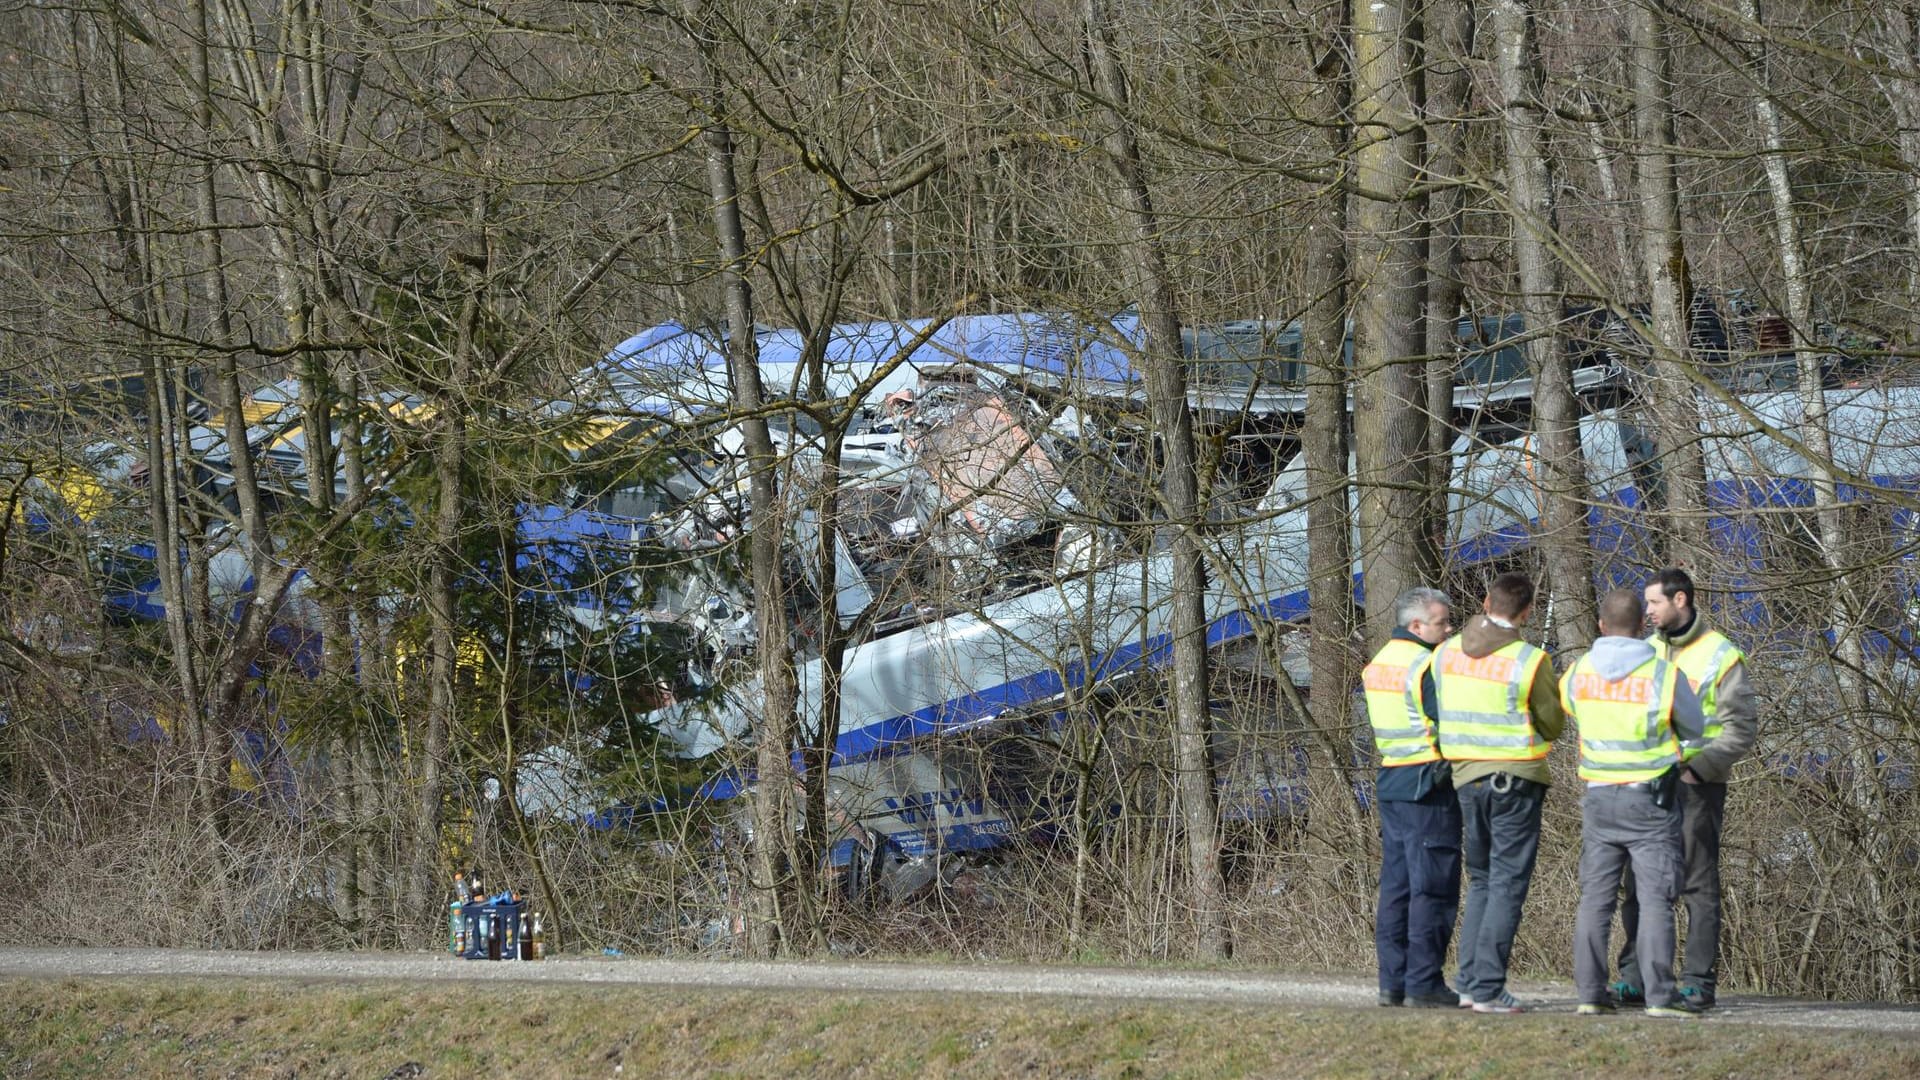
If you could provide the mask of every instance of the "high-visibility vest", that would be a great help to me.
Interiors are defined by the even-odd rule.
[[[1522,641],[1513,642],[1486,656],[1474,658],[1464,652],[1459,634],[1441,643],[1432,653],[1431,666],[1435,682],[1440,727],[1439,746],[1442,757],[1451,760],[1536,760],[1546,757],[1552,745],[1533,730],[1527,701],[1535,675],[1545,659],[1544,652]]]
[[[1671,719],[1676,682],[1674,665],[1656,655],[1619,680],[1606,680],[1585,656],[1562,678],[1560,689],[1563,706],[1577,724],[1580,747],[1578,775],[1588,781],[1617,784],[1650,781],[1681,760],[1681,746]]]
[[[1677,651],[1657,633],[1649,639],[1658,657],[1672,661],[1687,675],[1690,686],[1698,697],[1705,724],[1700,738],[1683,743],[1683,757],[1690,759],[1721,734],[1724,725],[1717,715],[1719,683],[1735,663],[1745,660],[1744,653],[1719,631],[1708,629]]]
[[[1421,697],[1421,682],[1431,657],[1430,650],[1412,641],[1390,639],[1362,671],[1364,697],[1375,743],[1383,766],[1391,767],[1418,764],[1439,759],[1435,730],[1424,712]]]

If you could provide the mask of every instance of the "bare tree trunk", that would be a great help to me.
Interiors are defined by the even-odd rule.
[[[1704,458],[1700,445],[1699,408],[1691,371],[1690,307],[1692,296],[1682,235],[1677,173],[1673,157],[1675,134],[1671,90],[1671,60],[1664,0],[1638,0],[1629,7],[1629,62],[1632,74],[1635,125],[1636,182],[1638,187],[1644,272],[1651,289],[1652,351],[1647,395],[1661,452],[1667,559],[1704,576],[1710,571]]]
[[[193,8],[199,31],[193,46],[193,76],[196,93],[196,124],[206,158],[196,188],[196,209],[202,225],[199,232],[205,264],[205,291],[214,334],[215,360],[215,386],[231,472],[231,479],[255,579],[262,577],[270,549],[255,470],[247,440],[232,323],[232,306],[228,294],[224,243],[215,172],[219,136],[214,121],[214,92],[210,62],[210,27],[205,0],[196,0]]]
[[[374,941],[371,928],[374,924],[373,894],[384,886],[381,860],[377,857],[370,832],[374,819],[377,741],[370,732],[354,730],[344,747],[349,759],[346,804],[349,870],[347,882],[349,924],[361,928],[362,940]],[[382,613],[361,594],[343,604],[353,642],[359,646],[359,658],[353,675],[363,695],[375,687],[392,688],[391,665]],[[365,468],[360,409],[347,409],[341,423],[343,493],[348,501],[358,504],[365,500]],[[343,392],[347,400],[359,402],[361,382],[357,372],[343,363]]]
[[[491,194],[483,186],[472,194],[467,238],[459,258],[466,281],[449,348],[444,380],[432,388],[438,426],[432,446],[435,493],[426,600],[428,623],[428,704],[421,756],[415,777],[414,835],[408,877],[407,903],[409,911],[425,911],[435,906],[441,869],[440,828],[445,797],[449,742],[458,720],[459,619],[455,591],[462,570],[460,546],[467,526],[467,462],[469,451],[469,418],[480,333],[493,266],[489,232],[493,211]]]
[[[1540,94],[1544,79],[1534,26],[1535,10],[1531,0],[1494,0],[1492,5],[1500,102],[1503,115],[1510,221],[1529,367],[1534,381],[1533,410],[1541,484],[1539,511],[1553,625],[1562,648],[1585,648],[1595,637],[1593,575],[1587,518],[1589,498],[1569,356],[1559,330],[1563,292],[1559,266],[1551,248],[1558,234],[1551,166],[1547,151]]]
[[[1461,157],[1471,93],[1470,67],[1475,19],[1473,0],[1429,0],[1425,17],[1428,31],[1426,97],[1423,106],[1427,147],[1426,175],[1433,188],[1428,197],[1427,272],[1425,324],[1427,437],[1425,450],[1427,507],[1421,527],[1426,578],[1438,581],[1444,569],[1453,463],[1452,447],[1457,434],[1452,417],[1459,322],[1463,306],[1463,286],[1460,274],[1462,209],[1465,188],[1456,182],[1462,175]]]
[[[163,308],[144,191],[126,128],[128,82],[123,43],[117,29],[109,46],[112,59],[112,127],[117,143],[96,148],[96,171],[118,238],[129,293],[142,328],[142,374],[145,385],[144,449],[147,469],[148,517],[177,691],[178,720],[174,737],[196,761],[205,754],[204,705],[199,656],[182,573],[184,495],[179,483],[184,430],[171,406],[176,372],[153,335]],[[70,22],[75,72],[84,71],[80,24],[76,18]],[[82,122],[91,145],[94,138],[91,112],[84,96],[80,101]],[[197,798],[198,769],[191,789]],[[115,163],[113,172],[103,163],[111,158]],[[84,78],[77,84],[84,95]]]
[[[1899,159],[1906,167],[1901,179],[1905,199],[1909,249],[1902,316],[1905,344],[1920,340],[1920,6],[1909,0],[1868,5],[1877,42],[1874,50],[1892,72],[1874,77],[1893,115]]]
[[[1812,291],[1801,243],[1779,108],[1770,93],[1768,48],[1763,37],[1753,44],[1755,83],[1754,107],[1763,143],[1763,160],[1773,212],[1775,241],[1784,283],[1787,320],[1793,337],[1798,383],[1803,405],[1801,436],[1810,453],[1809,463],[1822,559],[1834,576],[1827,586],[1843,695],[1853,709],[1864,708],[1859,680],[1866,667],[1858,622],[1845,603],[1846,536],[1832,463],[1832,439],[1818,342],[1813,341]],[[1758,26],[1762,21],[1760,0],[1741,0],[1742,14]]]
[[[1163,457],[1160,492],[1171,528],[1172,592],[1169,624],[1172,641],[1172,693],[1177,799],[1185,838],[1196,957],[1225,958],[1231,947],[1223,901],[1218,814],[1211,758],[1205,599],[1208,585],[1201,534],[1205,510],[1200,498],[1194,433],[1181,358],[1181,341],[1172,285],[1160,246],[1160,232],[1139,147],[1127,112],[1127,86],[1102,0],[1085,0],[1084,13],[1094,86],[1106,103],[1106,147],[1118,181],[1117,196],[1133,233],[1125,244],[1145,338],[1141,358],[1151,417],[1161,440]]]
[[[205,0],[197,0],[193,6],[198,30],[192,49],[192,76],[196,93],[195,122],[204,158],[195,187],[196,209],[200,224],[199,237],[204,264],[204,296],[213,333],[215,391],[222,418],[231,481],[251,569],[256,582],[264,577],[269,544],[243,411],[227,282],[227,270],[215,168],[219,141],[214,118],[214,90],[210,61],[210,27]],[[233,719],[226,702],[237,700],[224,673],[208,702],[215,712],[208,719],[217,746]],[[202,799],[208,801],[225,770],[224,755],[214,753],[201,758]]]
[[[426,596],[429,630],[428,705],[421,757],[417,765],[413,849],[408,878],[408,910],[424,911],[434,904],[440,875],[440,826],[445,790],[444,766],[457,715],[458,618],[454,586],[460,570],[460,541],[465,522],[465,477],[468,435],[467,409],[455,395],[467,385],[473,367],[470,352],[481,300],[476,282],[464,302],[447,388],[440,393],[439,428],[433,451],[435,491],[431,557]],[[477,197],[479,220],[485,221],[484,195]]]
[[[1306,245],[1306,286],[1309,298],[1302,315],[1301,354],[1306,401],[1300,438],[1307,504],[1307,567],[1310,634],[1311,708],[1313,724],[1329,751],[1329,783],[1316,805],[1353,807],[1354,725],[1352,690],[1359,666],[1355,640],[1351,487],[1349,475],[1347,333],[1349,283],[1346,193],[1341,185],[1331,185],[1314,200]],[[1321,59],[1315,113],[1330,173],[1340,173],[1352,152],[1350,120],[1349,16],[1343,9],[1326,42],[1313,45]]]
[[[674,212],[670,208],[664,216],[665,230],[669,255],[673,266],[680,268],[674,275],[671,289],[675,307],[675,316],[683,327],[693,329],[698,325],[694,309],[687,287],[686,277],[694,265],[685,249]]]
[[[756,727],[756,783],[753,796],[754,837],[749,902],[749,950],[756,956],[774,955],[785,944],[805,940],[806,928],[788,924],[785,897],[792,891],[792,804],[795,778],[790,756],[796,744],[796,685],[786,615],[781,549],[784,526],[776,484],[778,458],[764,414],[745,232],[741,215],[732,130],[725,122],[724,95],[716,78],[710,74],[712,119],[705,126],[706,162],[715,234],[721,250],[727,317],[727,348],[733,405],[737,409],[749,459],[749,563],[754,597],[763,713]]]
[[[1583,86],[1585,75],[1581,75],[1582,87],[1578,101],[1590,117],[1583,125],[1589,158],[1607,212],[1604,216],[1605,228],[1612,235],[1614,272],[1617,276],[1617,286],[1625,295],[1637,295],[1642,291],[1640,263],[1633,255],[1630,231],[1622,211],[1624,204],[1615,171],[1615,162],[1607,147],[1602,126],[1597,117],[1599,113],[1599,100]]]
[[[1379,0],[1353,8],[1355,177],[1360,190],[1354,202],[1354,446],[1368,639],[1383,640],[1393,627],[1392,601],[1402,590],[1420,583],[1425,569],[1420,532],[1426,498],[1427,392],[1423,366],[1424,206],[1413,187],[1422,165],[1422,143],[1415,120],[1421,95],[1417,54],[1420,26],[1413,0]]]
[[[1803,416],[1799,433],[1807,448],[1821,558],[1830,575],[1824,586],[1832,631],[1843,726],[1852,727],[1854,774],[1850,785],[1854,805],[1866,819],[1862,847],[1871,854],[1865,863],[1870,910],[1876,913],[1875,994],[1892,997],[1902,990],[1895,962],[1903,950],[1898,921],[1886,915],[1884,868],[1887,853],[1884,798],[1874,749],[1881,743],[1866,693],[1862,618],[1848,606],[1846,531],[1832,465],[1832,439],[1819,346],[1813,338],[1812,291],[1800,238],[1780,110],[1771,93],[1769,52],[1764,36],[1753,43],[1754,108],[1763,144],[1763,159],[1773,211],[1776,246],[1785,288],[1786,315],[1793,338]],[[1741,0],[1741,14],[1755,25],[1763,25],[1760,0]]]

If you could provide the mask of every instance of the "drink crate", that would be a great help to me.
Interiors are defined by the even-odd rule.
[[[484,960],[493,958],[490,948],[492,921],[498,915],[500,946],[498,956],[501,960],[519,960],[520,934],[520,918],[525,908],[525,902],[502,901],[463,905],[461,916],[465,924],[466,949],[461,955],[463,959]]]

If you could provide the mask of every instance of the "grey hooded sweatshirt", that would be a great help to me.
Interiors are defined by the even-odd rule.
[[[1610,682],[1621,680],[1655,656],[1654,650],[1647,641],[1637,638],[1617,636],[1603,636],[1595,640],[1586,660],[1601,678]],[[1704,729],[1704,722],[1698,699],[1686,678],[1675,668],[1671,675],[1676,681],[1671,717],[1677,735],[1683,741],[1700,738]]]

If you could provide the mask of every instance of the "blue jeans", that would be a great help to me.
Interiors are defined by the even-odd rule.
[[[1476,780],[1457,790],[1463,818],[1465,862],[1469,880],[1460,944],[1460,990],[1478,1002],[1493,1001],[1505,988],[1509,959],[1537,855],[1545,786],[1502,773]]]
[[[1442,971],[1459,904],[1459,884],[1461,861],[1461,813],[1451,789],[1444,789],[1418,801],[1379,801],[1382,854],[1375,931],[1380,991],[1411,996],[1440,993],[1447,989]]]

